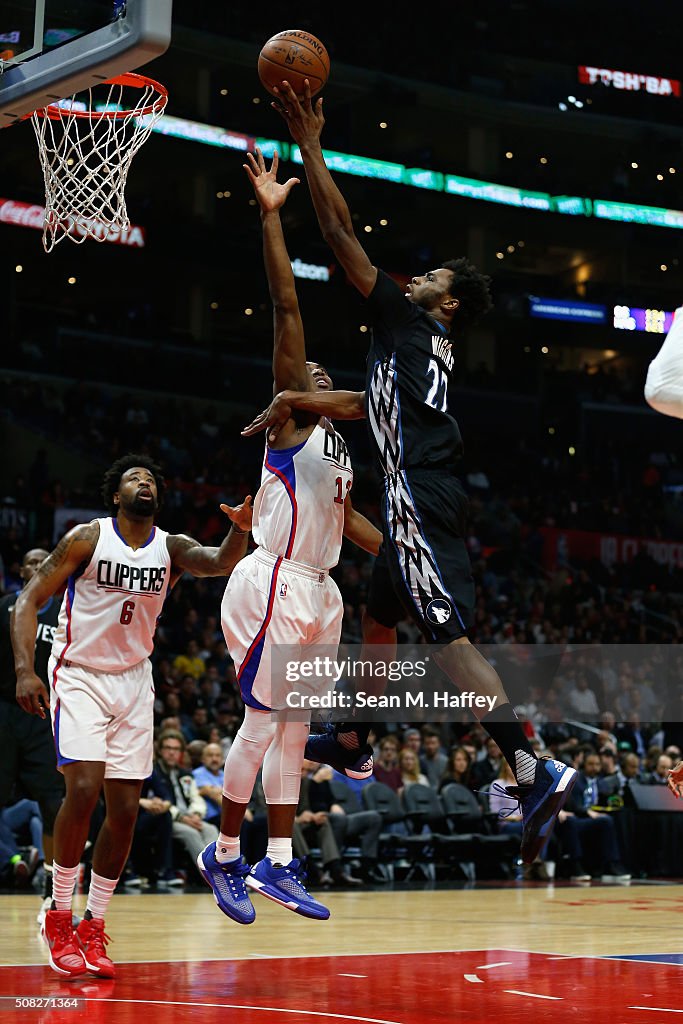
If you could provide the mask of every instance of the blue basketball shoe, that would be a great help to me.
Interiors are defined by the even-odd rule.
[[[529,864],[535,860],[552,831],[556,818],[566,801],[577,778],[577,771],[561,762],[548,757],[538,759],[534,783],[530,785],[511,786],[505,787],[508,793],[519,802],[522,811],[523,827],[520,855],[523,862]]]
[[[222,912],[237,922],[243,924],[251,924],[255,919],[255,912],[245,885],[245,879],[251,869],[243,857],[224,863],[217,862],[215,858],[216,843],[212,842],[196,857],[198,869],[213,892],[216,904]]]
[[[346,749],[335,736],[335,728],[333,724],[327,722],[324,732],[317,734],[310,733],[305,749],[304,757],[309,760],[329,765],[340,773],[354,779],[363,780],[372,776],[374,767],[372,747],[367,743],[354,749]]]
[[[276,864],[266,857],[253,867],[246,880],[246,885],[262,895],[303,916],[326,921],[330,915],[329,908],[320,903],[310,895],[303,884],[304,874],[299,859],[294,859],[287,865]]]

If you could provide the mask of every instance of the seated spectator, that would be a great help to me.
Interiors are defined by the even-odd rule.
[[[630,782],[642,782],[642,774],[640,768],[640,761],[637,754],[628,751],[622,753],[620,759],[620,772],[623,778],[623,783],[624,787]]]
[[[178,655],[173,662],[173,670],[182,676],[190,675],[195,681],[205,674],[205,661],[200,657],[199,650],[199,646],[196,640],[190,640],[187,644],[184,654]]]
[[[179,840],[195,866],[197,857],[204,847],[218,838],[218,831],[215,826],[205,821],[206,804],[190,771],[181,767],[185,752],[185,741],[181,731],[165,730],[158,736],[157,757],[152,774],[145,784],[149,796],[157,796],[168,802],[172,821],[173,838]]]
[[[193,771],[202,764],[202,756],[204,749],[207,745],[207,741],[203,739],[197,739],[187,743],[187,756],[189,757],[190,769]]]
[[[571,878],[576,881],[588,881],[591,877],[584,866],[588,850],[592,849],[592,855],[597,876],[605,881],[627,882],[631,877],[621,863],[615,823],[611,814],[593,809],[599,805],[598,778],[600,770],[600,756],[596,753],[586,754],[572,791],[563,810],[558,817],[557,834],[564,852],[568,855]]]
[[[412,749],[419,757],[422,739],[419,729],[410,727],[403,733],[401,747]]]
[[[206,741],[208,735],[209,725],[209,718],[207,709],[199,704],[194,710],[189,721],[184,720],[182,730],[187,742],[199,739]]]
[[[170,811],[171,802],[153,794],[151,787],[147,789],[143,786],[143,793],[139,800],[139,810],[136,822],[130,858],[123,877],[124,885],[129,884],[134,879],[136,884],[140,884],[140,876],[148,878],[160,891],[183,886],[183,879],[175,872],[173,858],[173,824]]]
[[[9,828],[19,845],[26,845],[21,839],[30,839],[30,845],[38,851],[38,858],[41,863],[44,859],[44,853],[42,844],[43,828],[43,821],[38,803],[27,799],[21,799],[12,804],[5,807],[0,812],[0,820]]]
[[[616,752],[612,746],[601,747],[599,752],[600,756],[601,768],[598,780],[598,792],[601,805],[606,804],[610,797],[616,795],[623,795],[624,779],[618,769]]]
[[[331,825],[328,812],[322,809],[313,810],[310,794],[311,770],[319,768],[317,764],[304,760],[301,771],[302,776],[299,802],[297,806],[293,835],[293,852],[298,859],[307,859],[307,872],[313,884],[322,884],[330,880],[334,883],[347,886],[361,885],[360,880],[354,878],[344,870],[341,852]],[[311,846],[320,848],[323,874],[319,870],[310,857]]]
[[[429,785],[427,776],[420,771],[420,763],[417,756],[414,751],[408,748],[404,748],[399,752],[398,765],[401,775],[401,784],[403,789],[415,784]]]
[[[397,792],[401,789],[402,785],[401,773],[398,762],[398,743],[395,737],[391,734],[382,738],[379,743],[379,754],[374,763],[374,775],[375,781],[380,782]]]
[[[204,798],[206,805],[205,820],[220,828],[223,783],[224,779],[223,772],[224,759],[221,748],[218,744],[205,744],[202,753],[202,762],[199,767],[195,767],[192,774],[196,782],[200,796]]]
[[[441,745],[441,739],[438,731],[426,725],[422,732],[422,753],[420,757],[420,766],[421,770],[427,778],[428,782],[433,788],[437,789],[441,778],[446,768],[448,757]]]
[[[582,721],[591,722],[597,721],[600,711],[595,693],[589,688],[587,676],[582,673],[578,676],[574,688],[568,693],[567,704],[569,715]]]
[[[335,799],[329,783],[336,774],[329,765],[316,765],[312,762],[305,762],[313,773],[309,782],[309,794],[310,806],[313,811],[324,810],[327,814],[339,849],[343,852],[346,846],[357,840],[361,850],[361,869],[363,880],[377,882],[386,880],[378,868],[378,841],[382,826],[382,817],[377,811],[369,810],[346,811]]]
[[[643,777],[643,782],[650,785],[667,785],[669,772],[673,766],[673,760],[666,754],[663,753],[658,756],[654,770]]]
[[[438,787],[439,793],[447,784],[456,783],[469,787],[472,761],[471,755],[464,746],[456,746],[447,757],[446,768],[439,781]]]
[[[39,854],[37,847],[30,847],[27,855],[22,856],[12,831],[7,824],[0,820],[0,879],[10,881],[17,887],[24,887],[29,885],[39,863]]]
[[[623,742],[627,743],[632,751],[637,754],[641,761],[645,758],[647,751],[647,745],[649,741],[649,736],[648,731],[642,728],[639,716],[636,712],[631,712],[628,717],[625,725],[620,726],[617,730],[617,738],[620,744]]]
[[[488,785],[497,778],[500,770],[502,759],[502,753],[496,742],[492,738],[488,738],[485,747],[486,752],[484,758],[476,761],[472,766],[470,778],[470,784],[472,789],[476,790]]]

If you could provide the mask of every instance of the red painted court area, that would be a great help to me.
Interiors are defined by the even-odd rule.
[[[379,1024],[432,1024],[437,1021],[489,1024],[495,1013],[508,1024],[593,1019],[597,1010],[609,1011],[611,1021],[626,1024],[683,1019],[683,968],[679,964],[578,957],[561,957],[498,950],[415,954],[121,964],[115,981],[86,980],[64,984],[46,967],[0,967],[0,1021],[55,1024],[130,1024],[161,1019],[171,1024],[214,1024],[218,1017],[245,1024],[335,1024],[346,1021]],[[69,998],[80,997],[85,1005],[73,1010],[18,1008],[8,996]]]

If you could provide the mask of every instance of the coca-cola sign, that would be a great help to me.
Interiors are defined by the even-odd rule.
[[[137,248],[145,247],[144,229],[140,226],[131,224],[129,228],[122,230],[117,227],[108,227],[83,218],[70,218],[69,232],[79,236],[94,235],[101,241]],[[0,223],[43,230],[45,216],[45,207],[36,204],[32,204],[0,197]]]

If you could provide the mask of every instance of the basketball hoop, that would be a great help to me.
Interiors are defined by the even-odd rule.
[[[35,111],[30,115],[36,135],[44,178],[46,198],[43,244],[46,252],[50,252],[60,240],[68,238],[80,245],[87,238],[104,241],[128,229],[130,225],[125,203],[125,188],[128,172],[134,155],[148,139],[154,125],[164,112],[168,98],[167,88],[154,80],[135,73],[127,73],[101,83],[109,89],[96,106],[93,88],[87,90],[87,101],[78,100],[78,94]]]

